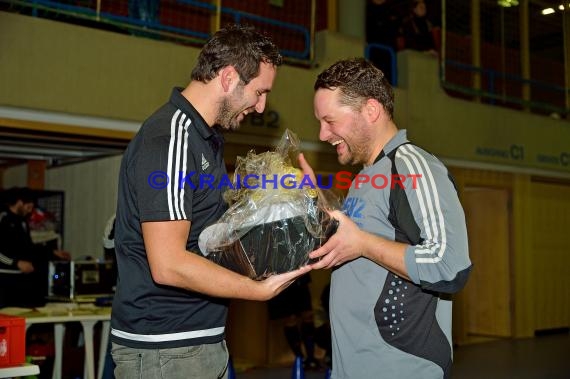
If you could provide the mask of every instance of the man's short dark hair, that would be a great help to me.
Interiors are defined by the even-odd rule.
[[[12,187],[2,193],[2,201],[5,205],[10,206],[14,205],[20,200],[24,203],[36,203],[36,196],[33,190],[27,187]]]
[[[228,66],[233,66],[239,74],[241,80],[246,84],[259,75],[259,71],[261,62],[267,63],[277,66],[282,65],[282,58],[277,47],[268,36],[263,35],[250,26],[236,25],[229,25],[216,32],[203,47],[199,55],[197,63],[191,74],[191,79],[205,83],[216,77],[221,69]]]
[[[314,86],[315,91],[322,88],[332,90],[339,89],[341,94],[340,99],[341,104],[350,106],[358,110],[367,99],[376,99],[384,108],[391,120],[393,118],[394,106],[394,96],[392,87],[381,70],[377,68],[369,61],[363,58],[354,58],[336,62],[320,74],[318,76]]]

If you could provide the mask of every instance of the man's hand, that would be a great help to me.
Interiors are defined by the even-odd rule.
[[[263,280],[258,282],[260,286],[266,287],[262,290],[267,293],[267,298],[259,300],[268,300],[276,296],[290,285],[299,277],[311,271],[312,267],[310,266],[305,266],[293,271],[281,274],[272,275],[267,278]]]
[[[61,250],[54,250],[53,252],[54,256],[62,260],[69,261],[71,260],[71,254],[68,252]]]
[[[324,245],[310,253],[309,257],[313,259],[321,259],[311,265],[313,269],[332,268],[361,257],[363,257],[406,279],[410,279],[405,262],[405,255],[406,249],[409,245],[400,242],[389,240],[380,236],[372,234],[362,230],[347,216],[339,211],[329,211],[330,216],[333,217],[339,221],[339,225],[337,230]]]
[[[23,260],[18,260],[17,263],[17,268],[23,273],[31,273],[34,271],[34,267],[31,262]]]
[[[307,161],[304,156],[302,152],[298,155],[298,159],[299,165],[302,170],[304,175],[306,176],[308,175],[311,180],[312,183],[316,185],[317,181],[316,182],[316,177],[312,168]]]
[[[311,265],[313,269],[318,269],[325,268],[329,269],[355,259],[363,255],[363,249],[362,244],[365,239],[364,233],[359,228],[350,218],[340,211],[330,211],[329,215],[339,221],[338,229],[324,245],[310,253],[310,258],[315,259],[321,259]]]

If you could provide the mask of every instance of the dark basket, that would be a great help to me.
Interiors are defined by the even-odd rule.
[[[241,238],[237,239],[231,244],[209,253],[209,259],[231,270],[255,279],[262,279],[271,274],[285,273],[301,267],[309,262],[309,253],[319,247],[335,232],[338,224],[337,220],[329,220],[321,226],[325,229],[324,238],[318,238],[313,236],[306,227],[304,217],[298,216],[255,226],[248,230]]]

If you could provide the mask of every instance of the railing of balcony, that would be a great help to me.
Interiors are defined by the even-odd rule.
[[[566,118],[570,117],[569,78],[569,44],[570,30],[567,25],[570,8],[558,2],[531,0],[522,0],[510,7],[500,6],[497,1],[488,0],[464,1],[442,0],[442,20],[441,83],[450,95],[490,104],[542,114],[557,118]],[[548,2],[555,5],[546,12]]]
[[[62,21],[103,28],[144,37],[175,41],[191,45],[201,46],[219,26],[228,23],[247,23],[272,36],[287,61],[310,66],[313,62],[313,43],[315,30],[326,28],[326,0],[312,0],[270,1],[252,0],[248,1],[230,0],[219,1],[217,6],[212,2],[189,0],[157,0],[153,1],[117,0],[0,0],[0,8],[41,17],[52,18]]]
[[[442,30],[436,37],[440,46],[441,76],[442,87],[451,95],[480,102],[564,118],[568,118],[570,113],[570,46],[569,7],[556,6],[550,14],[543,14],[545,1],[521,0],[518,6],[507,8],[499,6],[496,0],[480,0],[468,1],[432,0],[429,8],[441,9]],[[172,0],[139,1],[133,0],[0,0],[0,9],[4,9],[122,32],[150,38],[164,39],[197,46],[201,46],[218,26],[231,22],[249,23],[272,36],[289,62],[304,65],[314,65],[314,35],[317,30],[326,29],[327,0],[247,0],[217,0],[218,7],[212,1]],[[397,54],[391,47],[370,43],[362,54],[368,58],[373,51],[379,51],[386,56],[391,68],[385,73],[393,85],[397,85]]]
[[[548,115],[557,118],[568,118],[570,114],[570,19],[570,3],[565,5],[557,1],[521,0],[516,6],[506,7],[499,6],[496,0],[457,1],[453,0],[426,0],[428,7],[428,16],[435,26],[432,30],[441,65],[441,84],[449,95],[488,104]],[[382,56],[385,73],[393,85],[397,85],[397,52],[389,46],[374,43],[367,44],[364,53],[365,57]],[[394,14],[403,19],[408,11],[405,5],[392,1]],[[397,45],[399,50],[405,48],[400,36]],[[552,5],[549,11],[546,4]]]

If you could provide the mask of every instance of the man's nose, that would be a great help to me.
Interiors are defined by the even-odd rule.
[[[328,129],[328,128],[325,123],[321,122],[320,127],[319,135],[319,139],[322,141],[327,141],[329,138],[331,134]]]
[[[258,102],[256,103],[255,108],[256,112],[261,113],[264,111],[266,103],[266,94],[262,94],[258,99]]]

